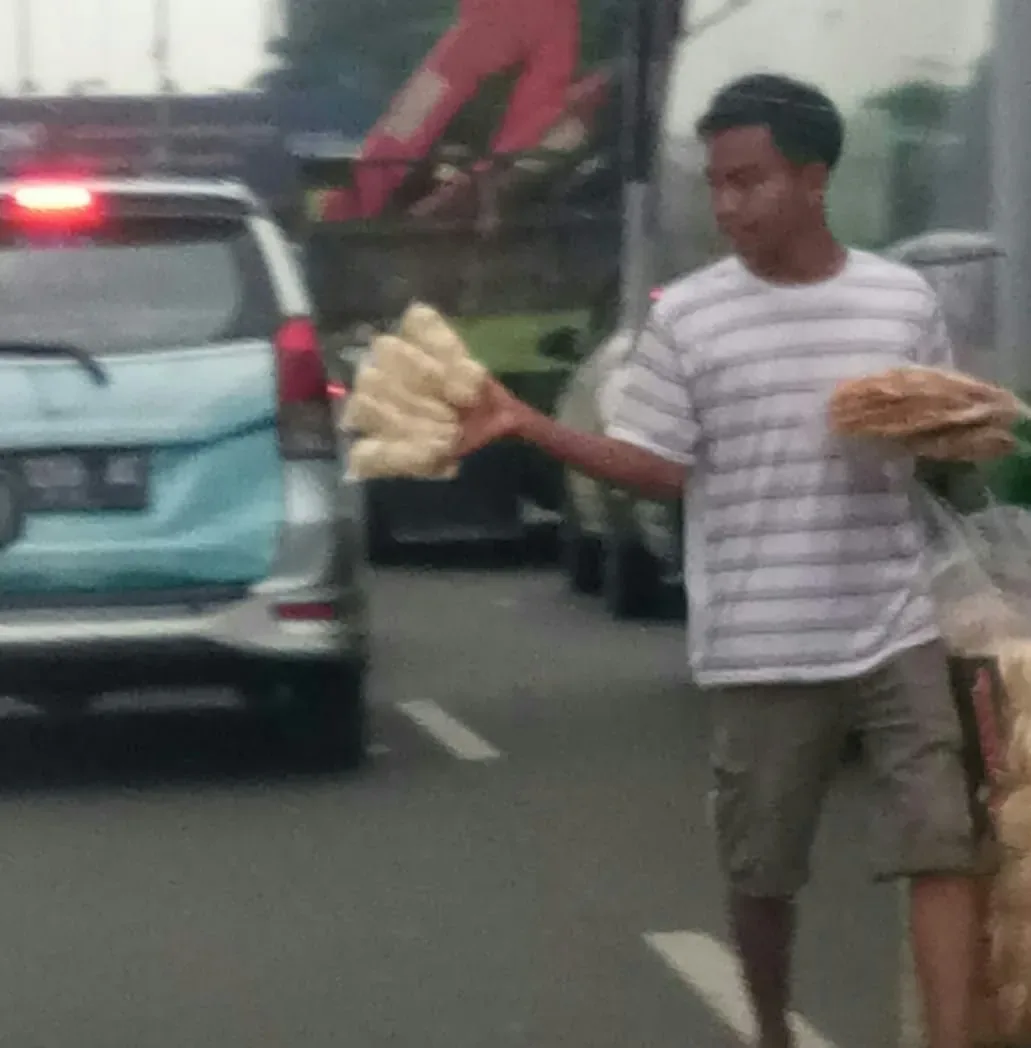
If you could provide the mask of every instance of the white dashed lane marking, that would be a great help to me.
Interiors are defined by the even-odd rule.
[[[414,700],[398,704],[398,709],[426,733],[458,759],[479,762],[498,760],[501,756],[501,752],[431,700]]]

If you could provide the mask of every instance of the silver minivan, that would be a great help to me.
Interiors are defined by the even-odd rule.
[[[0,675],[5,693],[50,711],[85,711],[106,692],[227,685],[256,709],[268,713],[303,755],[329,765],[356,764],[365,753],[366,721],[364,689],[368,647],[361,490],[343,479],[342,449],[334,423],[334,392],[327,379],[307,289],[290,244],[263,205],[238,183],[170,178],[34,178],[0,182]]]

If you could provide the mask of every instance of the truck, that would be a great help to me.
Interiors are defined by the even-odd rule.
[[[450,317],[476,354],[516,393],[551,411],[568,364],[538,350],[560,343],[609,299],[618,299],[624,225],[623,100],[626,84],[622,4],[604,0],[460,0],[453,21],[436,40],[426,37],[427,55],[383,106],[380,117],[357,142],[321,144],[316,140],[295,151],[303,200],[297,238],[339,384],[347,386],[374,333],[388,330],[411,301],[426,301]],[[563,504],[560,468],[525,447],[505,442],[470,457],[451,481],[382,480],[366,485],[370,549],[378,559],[405,543],[489,539],[520,549],[530,520],[554,519]]]

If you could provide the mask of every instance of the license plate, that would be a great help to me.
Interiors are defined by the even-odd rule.
[[[23,485],[24,509],[28,512],[71,512],[116,510],[137,511],[146,509],[149,499],[149,460],[146,452],[135,450],[89,450],[37,452],[19,455],[17,461]]]

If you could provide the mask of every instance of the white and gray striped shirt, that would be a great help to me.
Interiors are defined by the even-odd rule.
[[[690,467],[686,503],[685,575],[689,605],[689,645],[695,680],[704,685],[839,679],[862,675],[895,653],[938,636],[933,606],[922,579],[923,529],[911,497],[913,462],[832,433],[827,422],[828,398],[837,381],[909,363],[949,366],[951,349],[934,293],[916,271],[855,249],[839,276],[815,285],[776,286],[758,279],[736,258],[727,259],[671,285],[660,298],[628,362],[622,391],[608,434]]]

